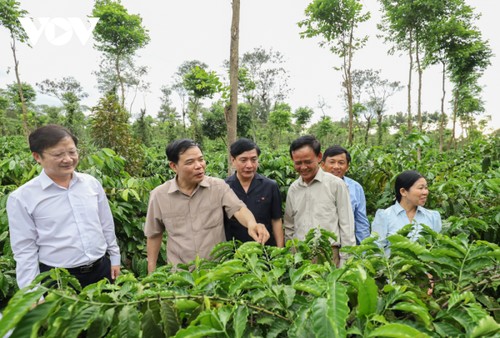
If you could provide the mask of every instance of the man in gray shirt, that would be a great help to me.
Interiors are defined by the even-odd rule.
[[[303,240],[310,229],[320,227],[335,233],[337,237],[337,242],[333,243],[334,251],[334,261],[337,265],[342,264],[344,259],[338,255],[339,246],[350,246],[355,245],[354,221],[349,194],[346,184],[339,178],[322,170],[319,165],[322,159],[320,142],[313,136],[307,135],[294,140],[290,147],[290,153],[295,169],[300,176],[289,188],[286,201],[284,223],[286,239],[296,238]]]

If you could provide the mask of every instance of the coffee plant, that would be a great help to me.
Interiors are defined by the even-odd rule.
[[[330,264],[332,254],[330,241],[335,235],[319,229],[312,229],[304,242],[289,241],[285,248],[266,247],[254,242],[243,243],[223,242],[213,250],[214,261],[198,260],[191,266],[182,266],[173,270],[167,265],[142,279],[130,274],[120,276],[114,285],[104,281],[82,288],[64,269],[56,269],[39,276],[35,282],[41,284],[16,293],[5,310],[0,325],[0,337],[13,328],[12,337],[83,337],[338,337],[496,337],[500,334],[498,294],[500,283],[500,249],[497,245],[482,241],[469,241],[464,234],[452,237],[436,233],[426,226],[419,241],[414,243],[405,236],[410,230],[408,226],[389,238],[392,252],[388,258],[370,237],[360,245],[342,250],[351,257],[341,269]],[[47,288],[48,283],[56,283],[57,288]]]
[[[498,136],[484,137],[446,152],[440,153],[426,135],[412,134],[384,147],[353,146],[349,176],[361,183],[365,190],[369,219],[379,209],[393,204],[393,179],[402,169],[417,169],[427,177],[430,191],[427,206],[440,212],[443,220],[443,231],[440,235],[425,228],[418,243],[406,239],[407,228],[391,238],[391,256],[387,258],[370,237],[359,246],[342,249],[351,257],[341,269],[332,266],[330,240],[334,235],[324,231],[311,232],[304,242],[290,241],[285,248],[264,247],[254,243],[223,242],[213,250],[213,261],[197,260],[192,265],[173,268],[165,262],[165,247],[162,248],[157,271],[148,276],[143,226],[150,190],[173,177],[162,147],[143,148],[145,161],[141,173],[134,176],[127,172],[126,160],[111,149],[98,149],[88,144],[79,145],[81,152],[79,170],[90,174],[100,180],[107,194],[114,217],[117,237],[122,253],[122,274],[113,285],[103,281],[81,289],[77,281],[61,268],[39,276],[33,287],[18,291],[15,279],[15,264],[10,246],[5,205],[9,193],[37,175],[41,170],[32,158],[23,137],[0,137],[0,311],[3,315],[0,324],[0,338],[12,330],[12,337],[52,337],[62,335],[73,337],[345,337],[500,337],[499,249],[500,237],[500,142]],[[262,146],[259,172],[278,181],[284,202],[289,185],[297,178],[286,147],[271,149]],[[206,143],[207,174],[223,178],[227,176],[227,155],[224,148]],[[48,288],[49,283],[56,283],[57,288]]]

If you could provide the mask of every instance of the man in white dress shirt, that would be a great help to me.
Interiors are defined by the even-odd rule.
[[[46,125],[32,132],[29,137],[29,144],[33,157],[43,168],[39,176],[26,183],[10,194],[7,203],[7,210],[11,244],[16,262],[16,276],[19,289],[28,286],[40,272],[47,271],[54,267],[65,268],[80,281],[83,288],[104,278],[112,281],[120,274],[120,253],[116,239],[113,220],[109,204],[101,184],[92,176],[74,171],[79,161],[77,145],[79,141],[68,129],[57,125]]]

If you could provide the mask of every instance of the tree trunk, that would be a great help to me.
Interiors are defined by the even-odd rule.
[[[12,49],[15,67],[15,72],[18,90],[18,93],[21,101],[22,117],[23,130],[26,137],[28,137],[29,133],[28,122],[28,116],[27,109],[22,86],[22,83],[20,79],[19,70],[19,62],[17,59],[16,49],[15,44],[16,41],[13,35],[12,38],[11,49]]]
[[[453,113],[452,133],[451,138],[450,145],[449,143],[448,150],[452,144],[454,146],[456,141],[455,137],[456,127],[456,123],[458,111],[459,91],[459,89],[456,89],[454,94]],[[457,84],[457,88],[460,88],[461,83]]]
[[[236,141],[237,133],[237,120],[238,98],[238,81],[239,59],[239,31],[240,9],[240,0],[232,0],[232,16],[231,31],[230,54],[230,103],[229,107],[224,110],[226,119],[228,148],[228,174],[231,174],[231,160],[229,154],[229,146]]]
[[[348,142],[348,146],[352,146],[354,137],[353,132],[353,122],[354,118],[353,109],[353,105],[352,82],[351,74],[352,56],[352,48],[353,32],[354,26],[351,26],[347,55],[348,55],[347,64],[345,64],[345,77],[347,98],[348,104],[349,123]]]
[[[444,107],[446,92],[445,84],[446,74],[446,66],[445,62],[442,62],[442,88],[441,109],[441,115],[439,129],[439,152],[441,153],[443,150],[444,137],[445,119],[446,115],[445,114]]]
[[[371,125],[371,118],[367,118],[366,121],[365,136],[364,140],[366,141],[364,142],[367,147],[368,145],[369,132]]]
[[[122,77],[121,74],[119,62],[119,57],[117,57],[115,61],[115,67],[118,80],[120,85],[121,95],[121,106],[124,110],[125,108],[124,104],[125,102],[125,97],[124,82]]]
[[[376,112],[377,116],[377,141],[379,146],[383,145],[382,144],[382,118],[383,110],[382,112],[381,110]]]
[[[419,49],[418,32],[415,41],[416,55],[416,59],[418,75],[418,85],[417,112],[417,116],[418,130],[421,134],[422,132],[423,127],[421,107],[422,87],[422,81],[423,73],[420,61],[419,53]],[[417,161],[420,162],[421,158],[421,148],[419,145],[417,148]]]
[[[413,65],[412,44],[412,31],[410,31],[409,42],[409,53],[410,63],[409,67],[408,84],[408,104],[407,108],[408,114],[408,121],[407,119],[408,125],[408,134],[410,134],[412,130],[412,124],[411,103],[411,92],[412,72]]]
[[[422,114],[421,110],[422,86],[423,71],[421,66],[419,54],[419,47],[418,36],[415,43],[416,51],[416,59],[418,74],[418,92],[417,107],[417,111],[418,131],[421,133],[423,129]]]

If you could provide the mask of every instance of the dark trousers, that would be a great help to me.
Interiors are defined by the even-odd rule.
[[[76,278],[80,283],[83,289],[87,285],[95,283],[105,278],[112,282],[111,273],[111,265],[109,257],[104,256],[97,261],[90,267],[85,267],[67,268],[68,272]],[[54,267],[52,267],[41,263],[39,264],[40,272],[44,272],[48,271]]]

